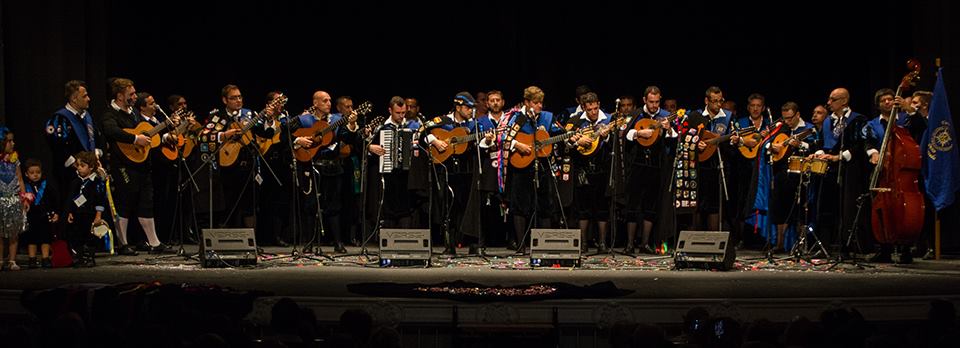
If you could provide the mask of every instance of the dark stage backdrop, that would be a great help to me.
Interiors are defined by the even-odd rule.
[[[789,99],[799,103],[805,116],[838,85],[851,89],[853,110],[873,114],[872,95],[878,88],[895,86],[904,74],[906,57],[918,57],[924,65],[922,88],[933,87],[933,57],[943,57],[956,115],[960,113],[960,85],[950,83],[960,77],[958,48],[950,42],[960,37],[960,25],[949,24],[957,6],[947,1],[880,1],[852,4],[840,1],[803,1],[769,3],[678,1],[608,4],[592,1],[572,4],[462,1],[435,4],[295,1],[3,1],[0,5],[3,54],[0,75],[0,119],[18,133],[18,147],[25,157],[49,158],[41,127],[51,113],[63,105],[62,83],[73,78],[88,81],[95,117],[106,107],[106,77],[117,76],[133,78],[139,91],[149,91],[162,100],[171,93],[184,94],[199,116],[220,105],[219,90],[228,83],[240,85],[248,108],[262,109],[265,92],[278,88],[290,96],[289,109],[297,113],[308,105],[311,93],[318,89],[374,102],[379,115],[390,95],[419,97],[424,113],[431,116],[446,111],[457,91],[503,90],[508,103],[519,102],[522,88],[536,84],[546,91],[545,109],[556,111],[573,104],[573,88],[584,83],[598,92],[608,111],[619,94],[641,94],[644,87],[654,83],[663,89],[665,98],[676,98],[684,108],[700,108],[706,87],[717,84],[743,109],[748,93],[762,92],[773,110]]]

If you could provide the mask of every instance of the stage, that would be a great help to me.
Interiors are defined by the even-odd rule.
[[[291,258],[292,248],[267,247],[257,266],[230,268],[201,268],[198,260],[176,255],[100,256],[94,268],[32,269],[0,272],[0,313],[9,318],[27,314],[19,302],[22,290],[45,289],[70,284],[152,282],[170,284],[215,285],[240,291],[261,291],[277,297],[290,297],[315,311],[319,322],[335,323],[344,309],[365,308],[379,320],[403,325],[488,325],[497,323],[602,327],[622,319],[665,324],[681,322],[682,314],[694,306],[707,307],[711,313],[746,320],[765,318],[782,323],[800,314],[814,319],[826,308],[847,307],[859,309],[869,321],[907,321],[923,319],[933,298],[960,302],[960,260],[916,261],[911,265],[873,264],[863,269],[851,264],[841,264],[831,269],[830,259],[815,259],[813,263],[791,259],[771,260],[754,251],[740,251],[732,271],[674,270],[672,257],[649,255],[636,257],[608,254],[585,257],[580,268],[530,269],[528,259],[501,248],[487,249],[488,258],[433,256],[431,268],[378,268],[375,247],[370,258],[360,256]],[[196,252],[196,246],[187,245],[186,252]],[[360,253],[359,247],[349,247],[349,252]],[[429,288],[442,282],[447,287]]]

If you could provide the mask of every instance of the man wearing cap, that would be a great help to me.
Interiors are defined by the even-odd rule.
[[[459,154],[454,154],[441,163],[435,163],[433,172],[436,176],[437,185],[432,207],[433,217],[431,223],[434,227],[439,227],[438,231],[443,231],[446,247],[443,254],[455,254],[455,247],[460,241],[461,224],[473,183],[473,175],[477,166],[476,150],[471,146],[469,150]],[[424,123],[425,129],[424,142],[440,152],[454,150],[448,142],[432,134],[436,130],[452,131],[456,128],[466,128],[466,133],[471,134],[479,129],[475,119],[476,103],[472,95],[468,92],[460,92],[453,98],[454,108],[449,114],[428,120]],[[493,129],[492,123],[484,124],[484,129]]]

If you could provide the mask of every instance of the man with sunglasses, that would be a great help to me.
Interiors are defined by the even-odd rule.
[[[864,115],[852,111],[849,105],[850,94],[846,88],[837,88],[830,92],[827,103],[829,114],[824,121],[819,146],[820,150],[816,151],[813,157],[826,160],[830,163],[819,190],[817,205],[819,214],[817,232],[826,245],[834,241],[841,245],[841,252],[845,253],[851,251],[845,243],[853,225],[857,207],[857,198],[866,191],[867,165],[867,158],[861,131],[868,121]],[[859,223],[861,234],[865,233],[869,219],[861,217]]]

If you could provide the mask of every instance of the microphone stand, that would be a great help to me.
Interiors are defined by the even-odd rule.
[[[477,204],[476,209],[478,241],[477,256],[478,256],[485,261],[488,261],[485,249],[486,249],[485,244],[482,220],[483,200],[481,186],[482,181],[483,183],[483,160],[481,156],[480,146],[480,142],[484,140],[481,136],[479,125],[479,121],[476,116],[476,108],[472,108],[472,119],[474,123],[475,147],[476,161],[478,170],[477,173],[477,178],[475,186],[477,199]]]
[[[436,166],[438,165],[443,168],[444,178],[444,183],[450,195],[450,199],[441,203],[449,206],[442,210],[443,220],[441,224],[442,234],[445,241],[445,249],[451,248],[456,256],[456,245],[448,245],[452,242],[449,229],[450,217],[450,210],[455,200],[455,194],[449,182],[449,171],[445,164],[441,163],[435,163],[434,158],[430,152],[430,144],[425,144],[425,152],[428,158],[435,180],[436,187],[438,194],[442,189],[439,179],[440,179]],[[433,185],[431,185],[431,197],[428,206],[428,226],[432,226],[432,214],[433,210],[432,203],[432,199]],[[415,139],[418,145],[420,144],[420,139]],[[422,128],[423,121],[418,118]],[[450,151],[454,151],[451,147]]]
[[[173,220],[171,223],[171,230],[177,230],[178,249],[174,257],[182,257],[186,260],[190,260],[194,259],[194,255],[187,255],[184,248],[184,225],[183,208],[181,204],[183,197],[183,187],[181,186],[182,172],[185,169],[189,175],[189,168],[183,156],[183,151],[175,146],[177,153],[177,159],[178,165],[183,166],[177,168],[177,187],[176,202],[174,208]],[[191,174],[188,179],[193,185],[195,190],[199,193],[199,188],[193,176]],[[166,118],[168,122],[171,121],[169,117],[159,105],[155,107]],[[181,122],[189,122],[186,120],[181,120]],[[198,237],[198,242],[202,239]],[[193,223],[197,222],[194,218]],[[192,203],[190,208],[193,208]]]
[[[383,127],[385,123],[371,129],[370,135],[361,139],[362,143],[361,174],[361,191],[362,195],[361,202],[361,236],[367,233],[367,192],[368,194],[367,186],[369,147],[376,135]],[[382,213],[382,209],[385,197],[385,184],[384,173],[380,173],[380,193],[379,202],[377,210],[376,225],[370,232],[361,242],[361,250],[359,254],[355,255],[348,254],[338,255],[335,257],[358,256],[363,257],[368,260],[370,259],[367,245],[374,236],[378,236],[383,224]]]
[[[517,244],[518,247],[513,256],[518,256],[527,255],[526,248],[523,244],[524,241],[531,232],[534,225],[539,216],[539,196],[538,198],[540,182],[539,174],[541,162],[537,156],[538,146],[538,142],[536,139],[536,134],[537,128],[536,121],[533,117],[534,115],[531,110],[526,116],[527,118],[526,122],[530,124],[534,131],[533,132],[534,139],[531,148],[531,155],[533,156],[534,174],[533,179],[534,189],[533,212],[530,217],[524,232]],[[507,147],[506,142],[502,146]]]
[[[722,157],[722,150],[720,147],[721,144],[717,144],[717,149],[716,153],[718,157],[720,177],[719,175],[720,184],[718,190],[720,191],[718,197],[718,207],[717,228],[717,232],[722,232],[723,216],[723,204],[728,198],[728,193],[726,183],[725,170],[724,161]],[[728,121],[727,127],[728,131],[733,121],[731,116],[731,120]],[[708,219],[709,221],[709,214]]]
[[[362,143],[361,173],[361,190],[362,195],[361,200],[361,235],[367,233],[367,192],[368,194],[367,185],[369,147],[374,139],[374,135],[378,133],[383,126],[382,124],[371,130],[370,135],[361,139]],[[385,184],[381,173],[380,205],[378,205],[377,220],[377,225],[373,231],[362,240],[361,245],[361,251],[359,256],[365,257],[369,260],[367,245],[373,236],[378,234],[382,225],[380,215],[385,193]]]
[[[251,170],[250,177],[255,172],[257,173],[258,183],[263,179],[259,174],[260,162],[267,168],[273,179],[277,182],[278,186],[282,187],[282,183],[272,168],[267,162],[256,145],[256,135],[253,135],[251,140],[243,147],[247,150],[255,155],[254,157],[255,163]],[[230,211],[224,219],[223,224],[226,224],[230,219],[230,218],[239,206],[241,200],[238,200],[233,206]],[[240,192],[240,197],[244,193],[250,183],[249,176]],[[259,116],[259,113],[254,115]],[[256,194],[254,188],[254,195]]]
[[[229,142],[227,140],[219,143],[213,150],[208,153],[208,158],[200,160],[202,161],[201,165],[196,168],[191,172],[187,172],[191,178],[204,169],[209,166],[210,170],[208,172],[209,188],[209,195],[208,199],[209,209],[209,213],[208,228],[213,228],[213,188],[212,171],[217,169],[219,167],[215,162],[221,149]],[[218,110],[215,109],[211,114],[215,114]],[[185,187],[187,183],[182,183]],[[197,192],[199,192],[199,188],[197,188]]]

